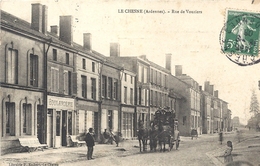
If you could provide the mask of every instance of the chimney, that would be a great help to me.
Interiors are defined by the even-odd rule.
[[[117,43],[110,43],[110,57],[120,57],[120,45]]]
[[[51,34],[52,33],[56,35],[58,35],[58,26],[56,25],[52,26],[50,26],[51,30]]]
[[[204,84],[204,91],[208,92],[209,94],[210,90],[210,82],[209,81],[205,81]]]
[[[181,76],[182,74],[182,65],[175,65],[175,76]]]
[[[42,33],[46,35],[47,33],[47,23],[48,19],[47,21],[48,15],[48,7],[45,5],[43,5],[43,6],[42,10],[43,8],[42,15]]]
[[[39,32],[42,32],[43,34],[47,34],[47,21],[48,7],[44,5],[42,5],[39,3],[35,3],[33,4],[32,5],[31,22],[31,27],[34,31],[35,30]]]
[[[73,27],[72,29],[73,17],[71,16],[60,16],[60,26],[59,24],[60,30],[60,40],[71,45],[73,41]]]
[[[170,71],[171,74],[171,58],[172,54],[166,54],[166,64],[165,68]]]
[[[31,22],[31,27],[34,31],[35,30],[39,32],[42,32],[42,27],[43,19],[42,21],[43,16],[43,12],[42,5],[38,3],[34,3],[36,4],[32,4]]]
[[[211,95],[215,95],[213,94],[214,92],[214,85],[210,85],[209,92]]]
[[[218,90],[214,91],[214,95],[217,99],[218,97]]]
[[[84,49],[92,50],[92,37],[91,33],[84,33],[83,36],[83,45]]]
[[[140,55],[139,57],[144,60],[146,60],[146,55]]]

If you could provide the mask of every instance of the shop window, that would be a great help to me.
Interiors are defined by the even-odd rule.
[[[6,102],[6,135],[15,136],[15,103]]]
[[[30,135],[31,135],[32,125],[32,109],[31,104],[23,104],[22,117],[22,118],[23,134]]]
[[[96,79],[95,78],[91,78],[91,98],[94,100],[96,100]]]
[[[55,93],[59,92],[59,70],[60,69],[56,68],[51,67],[51,91],[53,92],[57,92]]]
[[[61,117],[61,113],[62,112],[58,111],[56,113],[56,136],[60,136],[61,133],[60,130]]]
[[[6,74],[7,78],[6,78],[8,83],[14,84],[18,84],[18,51],[10,48],[8,50],[8,54],[6,58],[7,62],[6,63],[7,67],[6,65],[6,72],[7,72]]]
[[[38,56],[36,55],[30,54],[30,85],[33,86],[37,87],[38,85]]]

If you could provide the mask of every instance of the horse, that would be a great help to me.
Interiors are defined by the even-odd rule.
[[[142,145],[143,147],[143,151],[146,151],[147,143],[149,136],[149,130],[146,128],[144,128],[142,120],[140,123],[139,121],[139,130],[137,131],[137,135],[139,142],[140,152],[142,152]]]
[[[171,128],[169,128],[171,127],[167,125],[163,125],[161,130],[160,131],[158,135],[158,139],[160,147],[160,152],[163,152],[161,151],[165,152],[166,150],[165,146],[166,146],[167,143],[169,145],[168,150],[169,151],[171,150],[173,146],[172,139],[173,133]]]

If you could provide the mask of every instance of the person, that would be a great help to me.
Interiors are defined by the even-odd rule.
[[[94,150],[93,148],[95,144],[94,139],[94,137],[93,128],[89,128],[89,132],[86,134],[86,138],[85,139],[88,150],[87,153],[87,158],[88,160],[95,159],[91,156],[93,155],[93,150]]]
[[[232,152],[233,148],[232,143],[231,141],[227,141],[227,147],[224,153],[224,163],[228,163],[233,161]]]
[[[237,132],[237,137],[239,143],[241,139],[241,133],[237,128],[236,134]]]
[[[109,129],[110,136],[109,140],[110,138],[109,142],[110,141],[112,145],[113,143],[113,141],[117,144],[115,137],[115,135],[112,130],[113,129]]]
[[[220,130],[219,137],[220,144],[222,145],[223,138],[223,134],[222,130]]]
[[[193,137],[196,137],[197,140],[198,134],[196,129],[192,129],[191,132],[191,138],[193,141]]]
[[[179,133],[179,131],[176,125],[174,128],[174,139],[176,142],[176,150],[178,150],[180,138]]]

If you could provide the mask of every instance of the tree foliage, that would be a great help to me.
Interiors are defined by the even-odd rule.
[[[252,115],[255,116],[259,113],[259,104],[256,93],[255,94],[255,90],[252,90],[252,93],[250,105],[250,112],[254,114]]]

